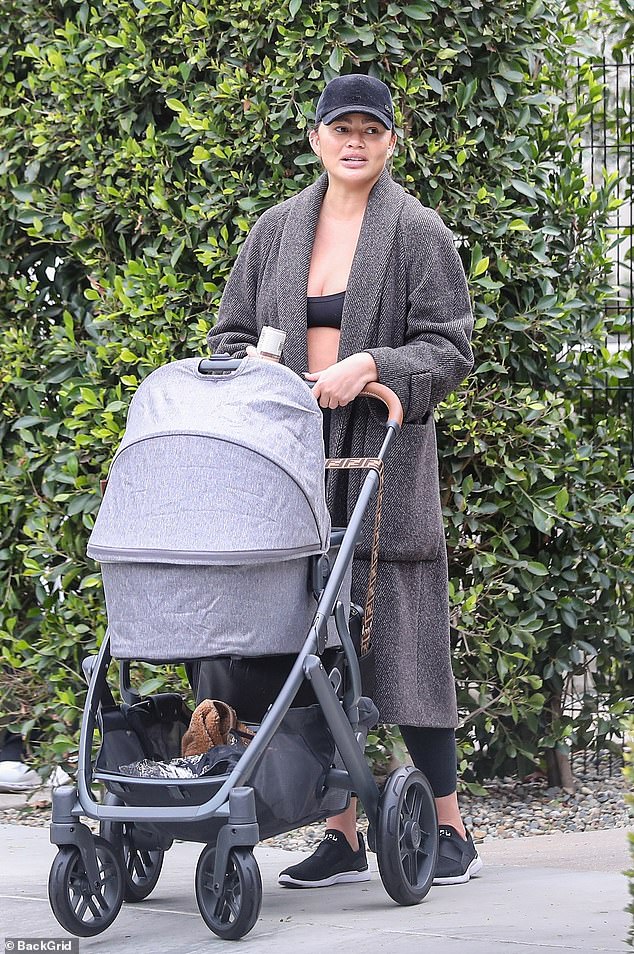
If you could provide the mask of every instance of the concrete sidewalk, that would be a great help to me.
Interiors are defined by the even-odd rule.
[[[153,894],[142,904],[124,905],[116,921],[102,936],[80,940],[80,951],[107,954],[211,954],[239,950],[245,945],[256,954],[372,954],[387,951],[403,954],[561,954],[565,952],[623,952],[630,950],[626,942],[629,917],[624,910],[628,902],[627,882],[622,873],[629,863],[626,833],[623,829],[574,834],[556,834],[490,842],[480,847],[485,864],[482,875],[465,886],[435,887],[420,906],[400,908],[389,899],[378,876],[375,855],[371,855],[372,882],[306,891],[278,888],[277,872],[300,856],[291,852],[262,847],[255,849],[265,886],[261,916],[252,932],[240,942],[221,941],[208,931],[198,911],[192,886],[200,845],[177,844],[167,853],[161,878]],[[67,937],[49,910],[46,887],[49,869],[56,849],[48,843],[48,829],[0,825],[0,936]]]

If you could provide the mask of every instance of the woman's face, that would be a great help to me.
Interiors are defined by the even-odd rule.
[[[378,179],[394,149],[396,135],[377,120],[365,113],[349,113],[340,117],[328,125],[321,123],[317,130],[311,131],[309,138],[310,144],[314,151],[320,158],[325,169],[331,178],[355,188],[371,185]]]

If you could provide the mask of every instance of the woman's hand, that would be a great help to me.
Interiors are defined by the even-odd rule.
[[[313,393],[321,407],[333,409],[345,406],[357,397],[367,384],[377,380],[377,370],[374,360],[370,354],[363,352],[350,356],[319,372],[305,374],[307,380],[315,382]]]
[[[260,353],[256,347],[251,345],[247,345],[245,349],[247,359],[248,358],[256,358],[262,360],[267,360],[276,362],[278,360],[269,355]]]

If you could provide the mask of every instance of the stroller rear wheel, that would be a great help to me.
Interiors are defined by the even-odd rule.
[[[81,853],[75,845],[65,845],[60,848],[53,862],[49,877],[48,888],[50,904],[56,918],[62,927],[70,933],[80,937],[90,937],[102,933],[112,924],[119,912],[123,901],[124,879],[119,856],[108,842],[97,835],[94,839],[100,881],[93,885],[89,881]]]
[[[130,903],[139,902],[147,898],[155,887],[159,879],[164,859],[164,851],[160,849],[147,849],[137,847],[134,843],[133,823],[123,823],[101,822],[99,831],[102,837],[109,842],[119,854],[124,876],[124,889],[123,900]]]
[[[260,911],[262,899],[262,885],[260,872],[252,851],[244,847],[235,847],[229,852],[227,868],[221,893],[217,895],[213,893],[216,846],[207,845],[201,854],[197,865],[195,885],[197,902],[202,916],[210,930],[219,937],[229,940],[236,940],[246,935],[255,925]]]
[[[121,861],[124,878],[124,889],[123,900],[129,903],[140,902],[148,897],[158,882],[164,859],[164,851],[158,848],[139,847],[134,842],[134,823],[121,823],[105,821],[100,823],[99,833],[117,852]],[[104,805],[119,805],[122,801],[110,793],[106,793]]]
[[[376,848],[380,875],[387,893],[400,905],[413,905],[423,900],[432,885],[438,852],[438,833],[437,818],[433,792],[424,774],[411,766],[401,766],[390,775],[381,795],[376,834]]]

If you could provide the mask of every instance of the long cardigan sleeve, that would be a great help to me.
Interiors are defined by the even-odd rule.
[[[257,315],[257,294],[275,229],[276,209],[270,209],[261,215],[251,229],[241,248],[226,284],[219,307],[218,320],[207,336],[207,341],[212,353],[227,353],[238,358],[245,357],[246,345],[257,345],[260,327]]]

